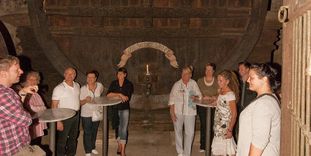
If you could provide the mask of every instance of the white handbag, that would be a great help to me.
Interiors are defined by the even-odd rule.
[[[103,110],[102,109],[98,109],[95,111],[93,111],[92,116],[92,121],[98,121],[103,120]]]

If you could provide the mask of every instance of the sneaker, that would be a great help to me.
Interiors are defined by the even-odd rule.
[[[86,153],[85,156],[91,156],[91,153]]]
[[[204,153],[206,151],[204,149],[200,149],[199,151],[200,153]]]
[[[96,150],[94,149],[93,148],[92,153],[96,155],[100,153]]]

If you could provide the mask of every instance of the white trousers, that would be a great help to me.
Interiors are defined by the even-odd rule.
[[[174,122],[175,138],[176,146],[176,150],[178,154],[182,154],[185,156],[190,156],[191,154],[191,150],[194,137],[195,121],[195,115],[188,116],[184,115],[180,115],[176,114],[177,119],[178,120]],[[185,129],[185,134],[183,138],[183,125]],[[183,140],[184,142],[184,147],[183,144]]]

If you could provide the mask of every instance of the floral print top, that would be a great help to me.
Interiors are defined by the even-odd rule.
[[[232,115],[232,113],[230,109],[229,102],[230,101],[236,100],[235,95],[233,92],[227,92],[227,93],[223,95],[219,95],[217,100],[217,104],[215,112],[214,123],[214,132],[215,136],[225,138],[226,132],[227,134],[227,129],[229,125],[230,120]]]

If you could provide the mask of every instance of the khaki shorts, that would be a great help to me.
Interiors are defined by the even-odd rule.
[[[25,147],[21,148],[19,152],[14,155],[17,156],[46,156],[46,154],[39,146],[35,145],[31,146],[32,145],[26,145]]]

